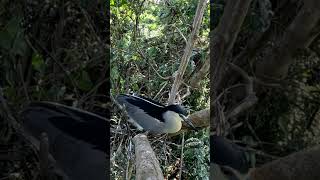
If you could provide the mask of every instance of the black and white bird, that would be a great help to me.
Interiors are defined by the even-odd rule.
[[[188,113],[181,105],[175,104],[170,105],[166,106],[160,103],[148,98],[138,95],[130,95],[120,94],[116,98],[120,105],[124,106],[130,118],[129,121],[133,124],[140,130],[144,129],[145,130],[152,133],[176,133],[181,129],[182,125],[182,121],[185,121],[192,129],[196,130],[192,123],[187,118]]]
[[[49,152],[56,161],[59,168],[63,170],[70,180],[103,180],[107,179],[107,170],[109,169],[109,165],[106,160],[109,156],[109,148],[107,145],[107,141],[109,129],[109,121],[105,118],[95,114],[79,109],[52,102],[35,102],[30,104],[22,111],[21,116],[25,130],[30,134],[37,139],[40,139],[40,135],[44,132],[47,134],[49,142]]]

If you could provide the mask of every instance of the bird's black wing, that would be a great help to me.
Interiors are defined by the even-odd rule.
[[[36,102],[31,104],[21,113],[25,117],[26,124],[29,121],[34,121],[33,126],[38,126],[38,128],[47,127],[46,125],[42,125],[40,124],[51,123],[55,127],[71,137],[85,142],[92,145],[96,149],[100,150],[104,152],[109,149],[106,144],[107,144],[107,137],[109,130],[109,123],[107,119],[97,115],[80,109],[74,108],[56,103],[46,102]]]
[[[164,107],[164,105],[159,102],[147,97],[140,95],[135,95],[133,96],[139,97],[145,100],[146,101],[148,101],[152,103],[158,105],[156,106],[160,106]]]
[[[122,106],[123,104],[127,105],[126,111],[127,110],[129,114],[129,115],[133,115],[138,109],[143,111],[150,116],[163,122],[164,122],[162,115],[163,114],[165,110],[165,106],[164,105],[160,103],[144,97],[135,95],[134,96],[130,95],[121,94],[117,96],[117,100]],[[128,103],[132,106],[129,107],[127,103]]]

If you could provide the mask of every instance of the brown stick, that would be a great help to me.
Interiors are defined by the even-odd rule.
[[[162,180],[164,179],[163,174],[159,165],[159,162],[156,157],[155,153],[154,153],[148,140],[146,135],[142,134],[138,134],[133,138],[134,146],[135,144],[136,170],[136,179],[139,180],[143,180],[147,179],[154,180]]]
[[[197,8],[195,17],[193,23],[192,29],[193,29],[186,44],[186,47],[178,70],[172,87],[169,96],[168,102],[169,104],[173,104],[174,102],[180,86],[186,69],[190,58],[193,46],[195,40],[201,25],[204,12],[204,11],[206,7],[207,0],[200,0]]]

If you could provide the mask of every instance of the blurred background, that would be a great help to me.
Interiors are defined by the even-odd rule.
[[[39,179],[39,164],[38,153],[22,136],[19,132],[20,118],[19,113],[26,105],[33,101],[52,101],[94,112],[104,117],[108,116],[110,107],[108,107],[109,95],[109,63],[108,59],[109,35],[108,29],[109,25],[107,7],[104,0],[91,2],[85,0],[77,1],[36,1],[5,0],[0,2],[0,119],[0,179]]]

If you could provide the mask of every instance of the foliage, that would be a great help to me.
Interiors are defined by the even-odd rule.
[[[206,180],[204,179],[209,179],[208,171],[208,167],[206,165],[209,161],[209,138],[207,135],[208,132],[202,131],[201,132],[193,134],[192,135],[193,137],[188,138],[185,143],[184,160],[186,169],[189,170],[189,178],[201,179]]]
[[[111,94],[115,96],[120,93],[124,93],[133,92],[145,95],[166,104],[166,102],[173,80],[172,76],[178,69],[185,46],[185,40],[191,32],[191,27],[197,6],[198,1],[194,0],[190,1],[182,0],[167,1],[141,0],[130,1],[122,0],[112,0],[111,5],[111,82],[112,83]],[[178,137],[167,139],[168,140],[156,139],[149,139],[157,155],[163,170],[165,176],[173,178],[178,175],[180,160],[176,157],[181,157],[181,146],[172,144],[180,144],[182,139]],[[114,135],[112,138],[113,153],[112,157],[114,157],[112,172],[113,178],[118,179],[122,179],[128,171],[127,162],[135,161],[127,155],[131,153],[128,148],[130,145],[130,139],[136,132],[130,132],[134,133],[129,136]],[[206,130],[200,131],[203,135],[198,137],[198,141],[202,142],[204,148],[191,148],[184,155],[198,162],[202,166],[187,166],[185,172],[191,172],[183,175],[186,179],[193,177],[201,178],[208,175],[208,165],[205,157],[208,153],[208,134]],[[205,60],[208,47],[209,19],[209,7],[205,15],[197,42],[195,44],[192,58],[187,68],[186,77],[190,75],[197,65]],[[209,97],[208,78],[202,81],[203,87],[201,90],[191,90],[191,95],[184,99],[184,105],[188,107],[191,112],[208,107],[208,95]],[[114,114],[112,127],[119,130],[125,130],[128,126],[122,125],[125,120],[121,120],[121,114]],[[181,89],[183,94],[187,92],[188,87],[184,84]],[[187,137],[195,137],[196,135],[192,133],[188,133]],[[134,177],[133,173],[130,177]]]

